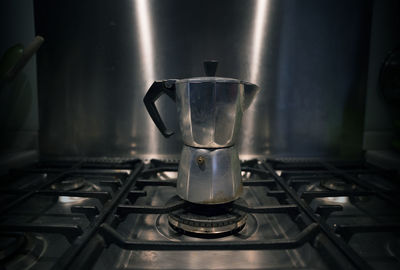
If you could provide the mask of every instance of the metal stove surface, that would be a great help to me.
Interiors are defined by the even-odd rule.
[[[293,268],[308,269],[326,269],[322,260],[310,244],[306,244],[300,248],[289,250],[227,250],[156,251],[152,250],[138,251],[122,251],[115,247],[105,251],[96,265],[94,269],[289,269]],[[210,238],[201,238],[185,235],[174,230],[168,223],[167,214],[131,214],[116,228],[120,233],[130,239],[136,239],[150,241],[166,241],[183,242],[187,241],[202,242],[210,241]],[[230,236],[211,238],[211,240],[220,242],[233,241],[243,242],[250,241],[258,241],[274,239],[285,239],[295,236],[300,233],[296,225],[286,214],[249,214],[245,227],[240,231]],[[175,187],[161,186],[145,186],[146,196],[138,199],[135,205],[158,206],[165,206],[170,199],[176,195]],[[246,201],[249,207],[266,206],[278,206],[279,204],[275,198],[266,196],[269,188],[263,187],[253,187],[245,186],[243,194],[241,198]],[[168,177],[158,174],[155,178],[150,177],[149,180],[169,181],[167,178],[176,179],[176,172],[168,172]],[[245,181],[250,178],[244,177]]]
[[[311,200],[307,199],[314,210],[323,205],[337,207],[341,207],[341,211],[335,211],[326,218],[326,223],[330,225],[346,242],[354,250],[363,258],[375,269],[399,269],[400,265],[400,258],[399,254],[400,246],[400,212],[398,206],[388,204],[383,200],[377,197],[368,195],[359,189],[358,187],[354,188],[338,190],[338,192],[361,192],[360,196],[355,196],[349,197],[345,196],[329,197],[315,198]],[[375,183],[377,179],[371,179],[370,176],[362,175],[358,176],[368,182]],[[392,193],[396,191],[395,187],[391,187],[388,191]],[[382,183],[382,178],[378,183]]]
[[[0,201],[1,208],[0,223],[0,241],[10,239],[10,235],[18,233],[26,235],[29,241],[25,241],[12,252],[5,252],[6,256],[0,260],[0,270],[29,269],[33,270],[52,269],[57,262],[65,253],[71,245],[83,232],[89,228],[94,215],[90,215],[86,210],[101,209],[115,191],[112,184],[118,183],[121,179],[126,178],[126,174],[120,170],[70,170],[71,165],[66,168],[58,163],[54,163],[50,166],[34,166],[14,171],[3,177]],[[14,248],[6,243],[0,247],[0,253]],[[30,192],[32,196],[27,196]],[[14,181],[6,181],[10,179]]]
[[[282,176],[296,191],[299,197],[303,199],[312,210],[320,215],[324,221],[354,251],[368,264],[363,267],[367,269],[400,269],[400,220],[399,201],[396,195],[400,193],[399,172],[388,172],[381,174],[377,173],[376,168],[358,167],[354,169],[345,164],[334,166],[325,163],[321,168],[326,169],[321,171],[314,168],[309,169],[305,168],[300,172],[297,167],[283,171]]]
[[[153,160],[147,165],[138,160],[99,160],[75,162],[44,162],[25,168],[13,171],[2,179],[0,203],[0,239],[4,239],[0,246],[0,269],[229,269],[400,269],[400,226],[398,173],[391,171],[385,171],[365,163],[333,162],[328,163],[318,160],[311,162],[269,160],[265,162],[253,160],[242,164],[244,191],[241,199],[233,203],[232,208],[248,213],[244,228],[231,234],[200,236],[183,233],[172,228],[168,221],[168,214],[185,206],[180,202],[170,203],[175,194],[177,164]],[[29,241],[15,244],[11,235],[28,235]]]

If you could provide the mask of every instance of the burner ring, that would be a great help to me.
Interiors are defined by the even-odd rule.
[[[29,233],[7,233],[3,234],[0,234],[0,239],[3,238],[2,244],[0,247],[2,257],[0,259],[0,264],[4,264],[4,269],[11,270],[23,269],[27,270],[37,263],[43,255],[47,249],[47,241],[42,238],[41,236],[37,236]]]
[[[191,222],[187,222],[186,224],[175,219],[171,216],[168,216],[168,220],[171,226],[175,229],[182,230],[186,232],[197,234],[222,234],[235,231],[242,229],[246,222],[248,216],[244,216],[240,219],[233,223],[228,224],[224,226],[224,223],[214,223],[210,224]]]
[[[168,215],[168,220],[172,228],[178,231],[188,232],[193,234],[212,235],[227,234],[225,233],[236,232],[242,229],[246,223],[247,218],[247,214],[243,211],[233,208],[231,203],[216,206],[200,205],[188,203],[185,208],[174,211]],[[182,199],[174,197],[166,204],[174,203],[178,200],[182,201]],[[242,199],[238,199],[242,205],[247,203]]]
[[[98,191],[101,189],[97,185],[85,179],[85,177],[77,176],[70,176],[54,184],[49,187],[53,190],[62,191]],[[60,197],[58,197],[60,203],[67,204],[75,204],[80,203],[88,199],[89,198],[81,197],[80,197],[58,196]]]
[[[55,190],[68,191],[78,190],[84,188],[86,182],[85,178],[81,177],[69,177],[59,182],[55,183],[51,185],[51,189]]]

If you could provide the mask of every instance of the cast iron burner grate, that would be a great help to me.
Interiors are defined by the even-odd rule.
[[[148,165],[139,160],[111,162],[107,160],[85,160],[78,162],[72,161],[42,162],[29,167],[12,171],[9,176],[13,185],[3,182],[0,192],[6,198],[0,207],[0,234],[5,235],[20,235],[15,238],[3,238],[0,253],[3,263],[19,256],[13,250],[26,250],[29,237],[37,243],[30,257],[35,259],[37,264],[44,260],[45,269],[62,270],[72,269],[78,270],[91,268],[102,261],[103,255],[111,250],[120,249],[137,254],[151,255],[160,252],[215,251],[280,251],[284,253],[305,248],[317,251],[332,269],[386,269],[375,265],[376,242],[371,242],[374,247],[360,250],[364,245],[354,246],[355,240],[371,234],[385,234],[392,241],[380,251],[391,254],[391,265],[398,268],[398,242],[400,231],[400,217],[396,211],[400,205],[398,198],[399,190],[396,172],[383,170],[365,162],[326,162],[322,160],[304,161],[288,160],[249,161],[241,164],[242,172],[246,179],[243,184],[246,189],[251,189],[260,196],[265,196],[274,204],[256,204],[246,198],[248,205],[240,200],[213,210],[219,214],[211,218],[206,214],[211,210],[192,205],[175,198],[165,205],[165,201],[153,201],[149,187],[163,187],[171,189],[176,188],[176,179],[160,179],[157,175],[166,172],[177,172],[178,164],[152,160]],[[173,226],[188,233],[193,230],[200,235],[204,228],[215,228],[218,233],[226,231],[231,234],[224,239],[195,239],[189,236],[187,241],[179,241],[186,236],[154,241],[152,232],[144,239],[119,229],[126,219],[144,215],[144,221],[152,221],[151,214],[169,218],[170,223],[179,222]],[[252,218],[257,215],[270,220],[278,214],[295,226],[291,234],[272,238],[237,240],[232,233],[245,225],[239,234],[246,230]],[[40,212],[30,213],[29,218],[21,222],[20,209],[30,211],[31,202],[44,196],[55,198],[62,196],[88,199],[72,205],[62,204],[63,213],[49,213],[47,222],[38,222],[48,213]],[[346,208],[339,204],[320,204],[315,207],[310,203],[324,198],[341,197],[352,198],[361,196],[372,198],[365,205],[361,202],[354,205],[360,215],[355,218],[340,214]],[[45,251],[57,251],[58,247],[46,249],[48,235],[57,238],[63,237],[66,247],[50,264]],[[19,177],[32,177],[44,174],[48,176],[27,190],[25,185],[18,186]],[[85,188],[85,181],[101,186],[100,190]],[[375,178],[390,182],[384,188],[376,183]],[[321,185],[313,190],[304,189],[308,184]],[[372,260],[363,255],[373,249]],[[320,180],[333,178],[340,181],[326,181],[320,184]],[[155,225],[151,222],[144,225],[151,227]],[[345,224],[339,218],[350,222]],[[179,224],[189,224],[189,228]],[[82,218],[86,222],[78,223]],[[334,218],[334,224],[328,222]],[[379,211],[373,212],[375,206]]]
[[[207,235],[219,236],[223,236],[240,231],[245,225],[247,217],[247,213],[239,209],[234,208],[232,203],[216,205],[203,205],[190,203],[186,202],[186,207],[171,212],[168,216],[168,220],[171,226],[176,230],[180,232],[195,236],[196,235],[209,236]],[[180,202],[184,202],[181,198],[175,196],[167,202],[167,206],[176,204]],[[242,205],[246,205],[245,201],[240,198],[236,202]]]

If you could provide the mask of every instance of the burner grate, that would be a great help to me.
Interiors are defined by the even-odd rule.
[[[349,242],[355,234],[374,232],[388,232],[400,233],[400,223],[387,223],[379,222],[361,225],[357,224],[340,224],[333,227],[326,221],[332,216],[343,211],[342,205],[319,205],[314,209],[310,204],[318,198],[335,197],[377,197],[389,206],[400,205],[391,191],[384,190],[361,179],[358,175],[390,175],[389,171],[384,171],[362,162],[330,162],[315,160],[311,162],[284,161],[270,160],[263,162],[255,160],[242,164],[242,172],[257,175],[262,179],[248,179],[243,182],[243,186],[267,188],[266,196],[276,198],[278,205],[249,206],[239,200],[231,204],[232,211],[240,212],[239,219],[232,223],[237,230],[248,214],[258,214],[262,215],[279,214],[287,215],[299,227],[299,233],[291,237],[281,239],[234,241],[155,241],[134,239],[118,231],[118,225],[130,215],[145,215],[164,214],[169,215],[170,219],[188,207],[188,203],[179,200],[173,201],[166,205],[138,205],[138,199],[148,196],[145,189],[150,186],[176,187],[176,179],[159,180],[147,179],[160,173],[177,171],[178,164],[153,160],[145,166],[140,160],[117,162],[109,162],[105,160],[100,162],[89,161],[43,162],[17,172],[21,174],[47,174],[51,175],[33,189],[1,189],[0,193],[13,195],[13,199],[7,202],[0,210],[0,233],[47,233],[64,235],[71,245],[51,269],[86,269],[94,265],[99,254],[107,247],[112,244],[127,250],[273,250],[293,249],[307,244],[313,247],[328,252],[338,269],[351,265],[354,269],[372,269],[371,265],[367,262],[350,246]],[[7,222],[4,214],[12,215],[12,210],[37,195],[57,197],[62,196],[90,198],[96,199],[100,202],[99,206],[81,204],[69,206],[70,212],[82,214],[88,218],[89,225],[84,228],[76,224],[34,224],[14,224]],[[99,185],[109,187],[110,191],[94,190],[81,190],[83,179],[89,176],[99,180]],[[303,187],[322,179],[339,179],[337,183],[326,181],[320,185],[326,190],[310,191]],[[68,182],[73,176],[78,182]],[[219,227],[212,223],[209,227]]]

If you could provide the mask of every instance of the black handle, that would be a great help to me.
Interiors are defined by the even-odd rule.
[[[171,99],[175,101],[176,97],[175,92],[175,80],[168,80],[166,81],[155,81],[151,86],[147,92],[143,100],[145,104],[147,110],[153,121],[162,134],[167,138],[174,134],[174,132],[166,128],[166,127],[155,105],[156,100],[163,94],[167,94]]]

